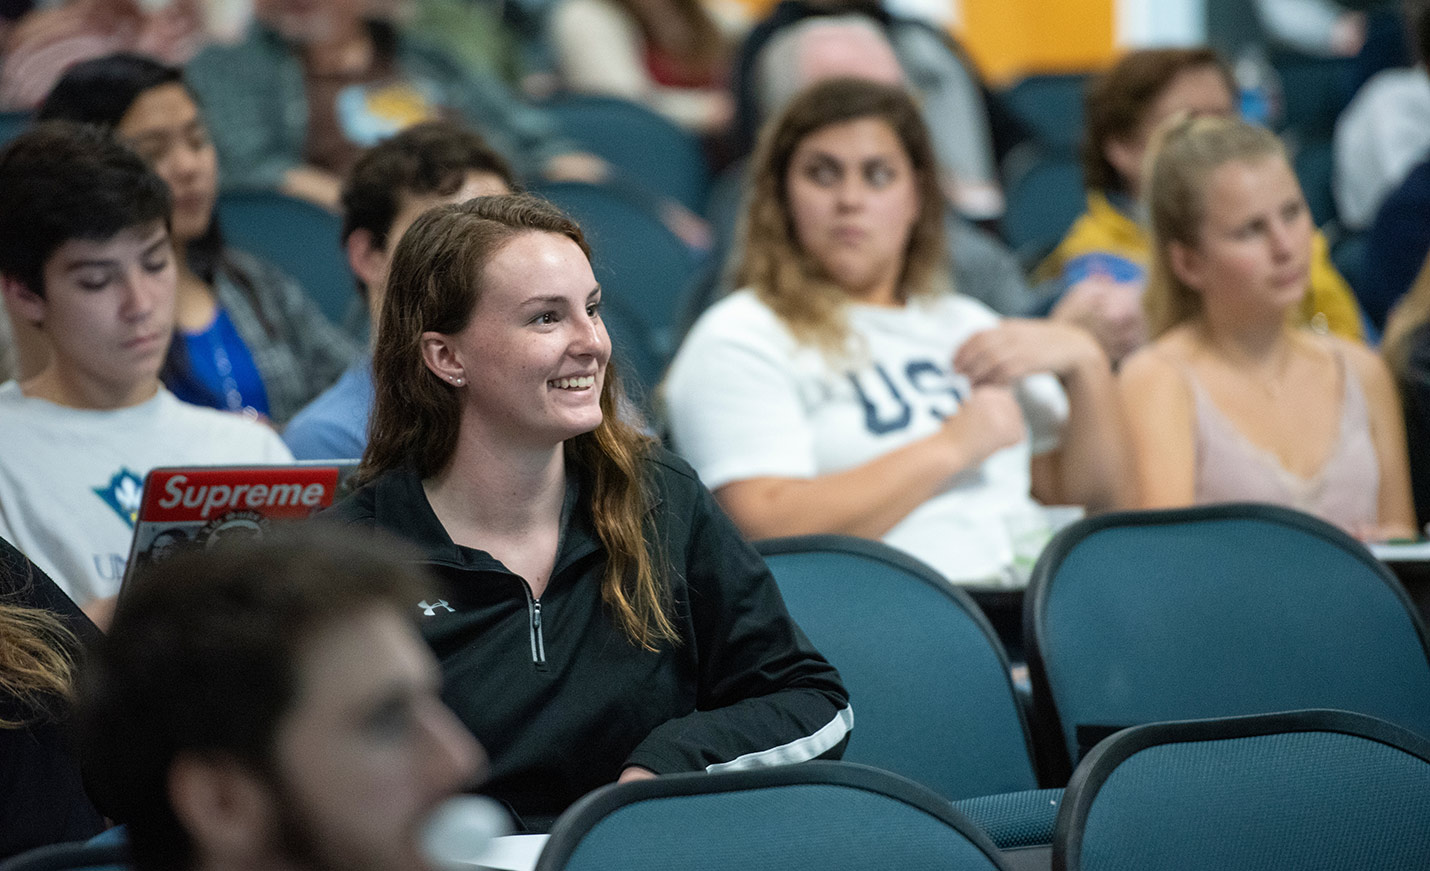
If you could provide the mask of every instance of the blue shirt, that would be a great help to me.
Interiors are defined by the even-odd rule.
[[[226,310],[219,308],[217,317],[207,329],[196,333],[181,332],[183,371],[169,374],[166,385],[178,398],[187,403],[229,411],[253,410],[265,416],[269,414],[269,403],[266,391],[250,350],[238,333]]]
[[[368,421],[374,401],[370,358],[365,357],[354,362],[334,384],[299,411],[284,430],[282,437],[297,460],[353,459],[362,457],[366,446]]]

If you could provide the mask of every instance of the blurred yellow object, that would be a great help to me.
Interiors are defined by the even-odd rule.
[[[959,26],[955,34],[974,58],[985,78],[996,86],[1007,85],[1023,76],[1036,73],[1087,71],[1106,67],[1118,53],[1115,43],[1116,21],[1114,0],[957,0]]]

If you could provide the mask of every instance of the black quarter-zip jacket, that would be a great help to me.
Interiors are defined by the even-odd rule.
[[[344,523],[389,530],[415,543],[441,584],[440,596],[413,605],[422,620],[422,631],[443,666],[445,700],[482,743],[490,758],[490,776],[481,791],[505,801],[527,821],[550,819],[593,788],[613,782],[627,765],[641,766],[658,773],[725,770],[840,756],[852,725],[852,710],[839,676],[790,618],[771,575],[687,464],[660,448],[643,462],[654,498],[646,529],[668,567],[681,643],[646,652],[626,639],[601,601],[600,584],[607,559],[590,517],[587,484],[575,473],[552,577],[538,601],[525,581],[484,551],[455,545],[432,510],[414,469],[392,470],[359,489],[324,515]]]

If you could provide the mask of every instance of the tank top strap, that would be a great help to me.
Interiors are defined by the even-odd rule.
[[[1341,422],[1342,432],[1368,429],[1370,416],[1368,400],[1359,378],[1352,367],[1343,348],[1333,345],[1331,351],[1337,362],[1342,388],[1342,409]]]

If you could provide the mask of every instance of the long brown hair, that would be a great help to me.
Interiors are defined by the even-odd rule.
[[[1151,264],[1143,300],[1150,337],[1155,338],[1184,321],[1200,315],[1203,306],[1200,294],[1180,280],[1170,266],[1169,246],[1174,242],[1190,248],[1197,247],[1206,212],[1206,188],[1210,177],[1217,168],[1234,161],[1259,161],[1271,158],[1287,159],[1284,146],[1271,130],[1237,119],[1206,117],[1185,117],[1171,120],[1159,130],[1149,151],[1150,159],[1145,192],[1152,239]]]
[[[356,477],[361,482],[410,464],[423,479],[445,470],[455,454],[459,435],[461,408],[458,390],[428,370],[421,352],[421,335],[428,330],[453,336],[467,327],[479,298],[486,265],[514,238],[529,233],[550,233],[572,239],[589,259],[590,249],[581,230],[570,218],[545,200],[527,194],[481,198],[428,210],[406,232],[393,254],[373,358],[374,401],[367,448]],[[614,364],[608,364],[599,403],[604,417],[597,429],[565,441],[566,458],[590,476],[593,519],[608,560],[602,587],[603,601],[612,609],[616,623],[633,643],[652,650],[660,643],[680,641],[669,615],[671,605],[668,578],[645,536],[644,519],[652,503],[641,472],[641,461],[651,452],[653,441],[622,419],[624,398]]]
[[[777,314],[800,342],[839,356],[846,350],[847,326],[844,309],[849,297],[798,244],[785,185],[791,162],[799,145],[809,136],[831,125],[871,118],[885,121],[900,141],[913,167],[920,208],[907,248],[897,287],[900,301],[944,289],[937,279],[946,261],[943,242],[943,199],[938,183],[938,166],[928,132],[913,99],[901,88],[857,79],[832,79],[813,86],[792,101],[779,118],[765,128],[753,159],[752,187],[741,225],[743,256],[736,273],[739,285],[752,287],[761,300]]]
[[[1114,140],[1126,140],[1136,136],[1156,101],[1177,77],[1186,71],[1207,68],[1214,69],[1224,78],[1229,95],[1237,92],[1230,70],[1213,50],[1206,48],[1161,48],[1131,51],[1089,83],[1084,103],[1084,135],[1081,158],[1085,184],[1089,189],[1107,192],[1123,192],[1125,186],[1120,174],[1106,158],[1107,146]]]

